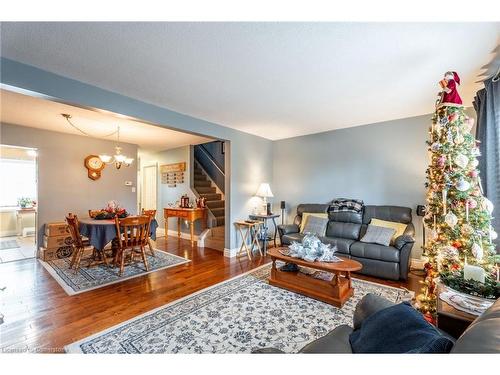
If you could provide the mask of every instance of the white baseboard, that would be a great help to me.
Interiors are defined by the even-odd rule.
[[[16,230],[6,230],[4,231],[0,231],[0,237],[6,237],[17,236],[18,234]]]
[[[228,249],[230,248],[224,248],[224,256],[229,258],[236,257],[237,254],[239,250],[239,247],[237,248]]]
[[[191,240],[191,237],[189,233],[180,232],[180,238],[188,240]],[[168,236],[177,237],[178,237],[178,233],[177,230],[170,230],[169,228],[168,232]],[[193,237],[194,241],[198,241],[199,236],[195,235]]]

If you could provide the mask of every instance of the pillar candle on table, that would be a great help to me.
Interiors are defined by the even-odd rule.
[[[485,282],[485,271],[482,267],[466,264],[464,266],[464,279],[467,280],[474,280],[483,283]]]

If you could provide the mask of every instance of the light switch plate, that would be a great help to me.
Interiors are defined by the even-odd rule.
[[[131,189],[134,194],[136,192],[136,188],[135,187],[131,187],[133,188]]]

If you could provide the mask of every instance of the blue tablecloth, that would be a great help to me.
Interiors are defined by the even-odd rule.
[[[97,249],[101,250],[116,237],[116,229],[114,220],[97,220],[89,218],[79,219],[79,230],[81,235],[89,238],[90,244]],[[156,240],[156,230],[158,226],[157,219],[152,219],[150,226],[150,235],[151,239]]]

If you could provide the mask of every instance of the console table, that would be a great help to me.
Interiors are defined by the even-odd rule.
[[[181,219],[186,220],[190,223],[190,232],[191,244],[194,245],[194,222],[199,219],[203,220],[202,221],[202,227],[203,229],[207,227],[207,208],[183,208],[177,207],[175,208],[164,208],[164,214],[165,238],[169,237],[168,236],[168,218],[173,217],[177,217],[177,225],[178,237],[181,237]]]

